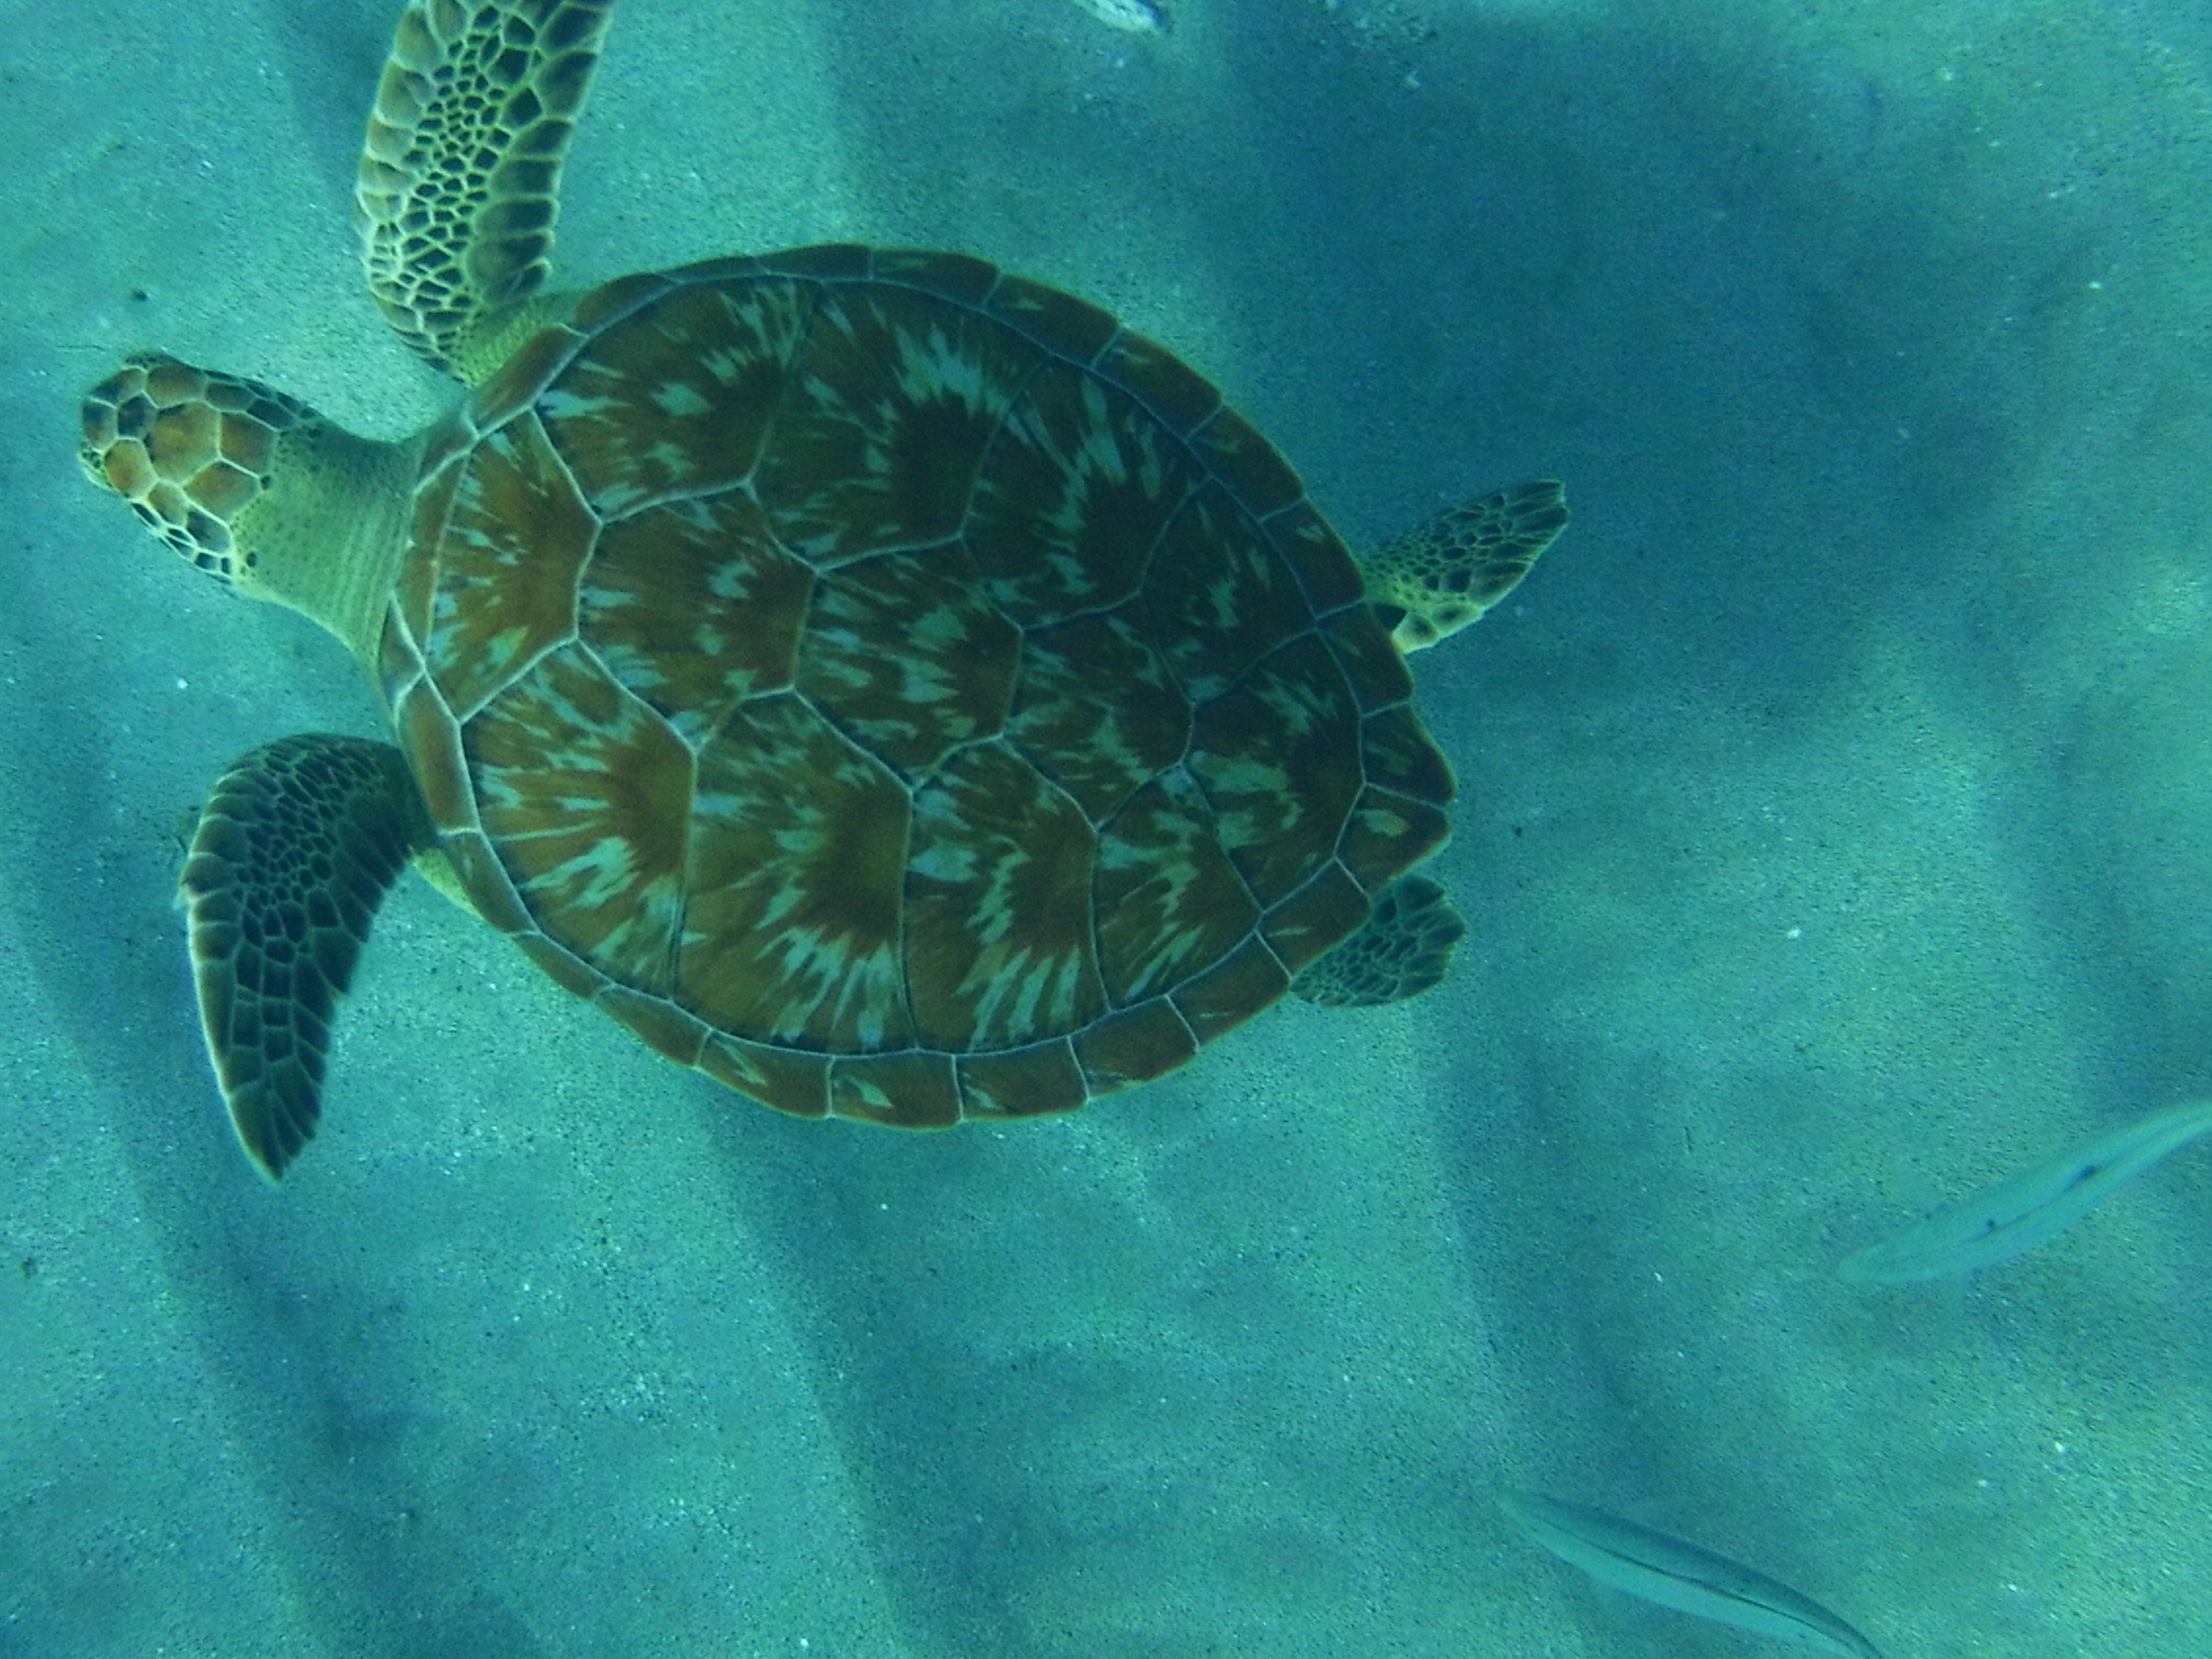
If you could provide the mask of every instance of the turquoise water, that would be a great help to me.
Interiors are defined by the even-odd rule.
[[[850,1656],[854,1659],[1746,1655],[1747,1638],[1598,1589],[1525,1541],[1492,1494],[1533,1486],[1694,1540],[1814,1595],[1897,1659],[2170,1656],[2211,1651],[2212,1158],[2184,1151],[2068,1233],[1965,1287],[1856,1291],[1831,1264],[1924,1208],[2154,1109],[2212,1092],[2212,27],[2192,4],[1174,0],[1169,35],[1119,33],[1064,0],[626,0],[571,168],[561,268],[577,283],[712,253],[848,237],[968,248],[1103,301],[1209,373],[1278,441],[1355,543],[1518,477],[1564,477],[1577,521],[1505,607],[1418,665],[1431,725],[1462,777],[1458,836],[1437,861],[1472,922],[1455,975],[1427,1000],[1366,1016],[1281,1006],[1166,1081],[1060,1121],[924,1138],[782,1121],[663,1063],[419,884],[390,902],[341,1030],[325,1132],[278,1191],[245,1168],[204,1072],[174,912],[175,822],[231,757],[286,731],[375,731],[371,696],[326,636],[192,577],[75,475],[75,399],[123,350],[151,345],[267,379],[386,436],[436,413],[443,390],[375,320],[347,228],[354,154],[392,3],[3,3],[5,563],[0,623],[0,1656]]]

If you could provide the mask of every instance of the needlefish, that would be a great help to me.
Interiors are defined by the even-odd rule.
[[[1607,1514],[1532,1492],[1510,1491],[1500,1497],[1501,1506],[1534,1541],[1603,1583],[1657,1604],[1771,1638],[1850,1659],[1881,1659],[1868,1638],[1829,1610],[1775,1580],[1694,1545]]]
[[[1134,33],[1156,33],[1166,31],[1170,26],[1169,15],[1155,0],[1075,0],[1076,4],[1102,22],[1117,29]]]
[[[2161,1112],[2064,1152],[1909,1225],[1893,1237],[1845,1257],[1834,1269],[1838,1278],[1853,1284],[1897,1284],[1965,1273],[2010,1257],[2054,1235],[2164,1157],[2212,1128],[2212,1101],[2198,1101]]]

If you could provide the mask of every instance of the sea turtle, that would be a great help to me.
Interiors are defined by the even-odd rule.
[[[1446,514],[1358,568],[1275,450],[1193,369],[1085,301],[961,254],[840,246],[698,264],[563,296],[544,293],[560,165],[600,50],[613,0],[419,0],[404,10],[368,130],[357,210],[372,294],[408,343],[469,389],[455,413],[404,443],[356,438],[280,392],[155,355],[136,357],[87,395],[82,459],[172,548],[238,592],[295,607],[343,641],[378,685],[397,743],[307,734],[248,754],[222,779],[198,820],[181,882],[204,1037],[240,1144],[272,1180],[313,1133],[331,1023],[382,895],[409,862],[660,1051],[783,1111],[919,1127],[1058,1111],[1170,1070],[1290,989],[1334,1004],[1382,1002],[1434,983],[1462,927],[1437,886],[1406,872],[1443,842],[1452,775],[1415,714],[1403,653],[1465,624],[1514,585],[1566,520],[1557,483],[1527,484]]]

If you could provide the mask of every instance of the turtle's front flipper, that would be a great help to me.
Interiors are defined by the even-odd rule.
[[[376,908],[409,859],[434,839],[415,784],[399,750],[391,745],[324,733],[288,738],[245,756],[221,780],[198,821],[180,883],[205,1042],[237,1135],[248,1157],[272,1182],[314,1133],[335,1004],[348,985]]]
[[[530,303],[549,274],[560,169],[602,47],[614,0],[414,0],[402,16],[370,119],[358,177],[356,217],[370,288],[388,321],[423,357],[473,386],[500,365],[549,307]]]
[[[1553,479],[1529,482],[1448,509],[1361,560],[1370,602],[1382,611],[1401,652],[1424,648],[1472,623],[1514,587],[1569,522],[1561,484]]]
[[[1376,898],[1368,921],[1356,933],[1305,968],[1291,981],[1292,993],[1308,1000],[1328,1006],[1370,1006],[1402,1000],[1431,989],[1443,976],[1466,926],[1439,885],[1424,876],[1410,875],[1400,878]]]

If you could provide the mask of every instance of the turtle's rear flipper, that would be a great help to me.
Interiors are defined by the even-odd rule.
[[[1471,624],[1511,591],[1565,528],[1569,518],[1561,484],[1539,479],[1447,509],[1361,560],[1370,597],[1403,653],[1425,648]]]
[[[1309,1001],[1328,1006],[1369,1006],[1400,1000],[1428,990],[1441,980],[1466,926],[1438,884],[1419,875],[1400,878],[1376,898],[1370,918],[1361,929],[1309,965],[1291,981],[1291,992]]]
[[[273,1182],[314,1132],[335,1005],[349,983],[377,907],[411,855],[431,842],[426,816],[402,754],[392,745],[323,733],[287,738],[243,757],[221,780],[199,818],[180,883],[203,1025],[210,1058],[243,1150]]]

